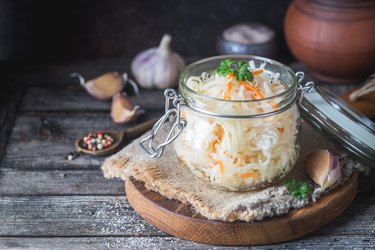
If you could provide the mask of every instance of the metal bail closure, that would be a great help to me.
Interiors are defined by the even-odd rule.
[[[305,94],[310,92],[313,88],[314,90],[315,83],[312,81],[307,82],[304,86],[301,83],[303,80],[305,76],[306,75],[302,72],[300,71],[295,73],[297,80],[299,95],[298,100],[300,107],[303,100]]]
[[[165,113],[156,123],[151,130],[149,135],[142,139],[140,143],[141,148],[152,158],[159,158],[162,154],[165,147],[173,142],[180,134],[185,127],[187,123],[186,119],[181,117],[180,103],[182,99],[181,96],[177,95],[176,91],[172,89],[165,89],[164,95],[166,99],[165,104]],[[156,144],[154,140],[157,139],[156,136],[161,128],[168,123],[173,122],[171,121],[175,120],[168,134],[162,143]]]

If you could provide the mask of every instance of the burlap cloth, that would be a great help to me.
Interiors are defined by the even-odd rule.
[[[105,160],[102,168],[105,178],[120,178],[124,180],[131,177],[137,180],[145,182],[145,186],[149,189],[153,190],[170,199],[176,199],[184,203],[190,204],[193,209],[197,212],[211,220],[219,220],[232,222],[237,220],[246,221],[262,220],[264,218],[288,213],[289,210],[306,206],[308,203],[317,201],[323,192],[328,192],[338,186],[344,184],[354,171],[359,170],[365,170],[362,165],[350,159],[348,156],[341,154],[339,158],[343,173],[341,179],[333,186],[329,189],[323,191],[310,181],[314,187],[311,199],[302,201],[297,199],[290,195],[285,187],[279,183],[275,185],[259,191],[245,192],[242,193],[218,190],[213,188],[204,182],[195,178],[187,168],[180,165],[174,152],[173,145],[167,146],[161,158],[155,159],[149,158],[139,146],[140,139],[137,139],[119,152]],[[329,142],[323,137],[306,124],[303,124],[301,134],[301,145],[300,156],[296,166],[286,178],[294,178],[298,180],[309,180],[305,174],[303,168],[303,161],[310,150],[321,148],[326,148],[338,152],[334,145]],[[165,136],[167,128],[161,131],[160,137]]]

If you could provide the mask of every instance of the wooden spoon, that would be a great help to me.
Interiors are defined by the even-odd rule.
[[[158,121],[160,117],[157,117],[142,123],[133,127],[129,128],[124,131],[104,131],[104,133],[112,137],[114,140],[112,144],[109,147],[101,149],[102,150],[91,151],[87,149],[82,146],[84,142],[83,141],[84,136],[83,136],[76,140],[75,145],[78,152],[80,152],[92,155],[97,155],[104,156],[109,155],[117,151],[119,147],[123,144],[125,138],[129,141],[136,138],[152,128],[154,124]]]

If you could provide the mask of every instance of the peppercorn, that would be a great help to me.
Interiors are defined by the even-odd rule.
[[[100,130],[96,133],[90,133],[82,138],[84,139],[83,140],[82,147],[87,149],[91,151],[101,150],[110,146],[114,140],[110,135],[104,133],[104,132]]]

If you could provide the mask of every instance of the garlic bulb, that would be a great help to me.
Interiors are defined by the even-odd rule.
[[[329,187],[339,180],[341,176],[341,168],[340,163],[338,159],[334,154],[327,150],[315,150],[317,151],[310,152],[307,157],[304,164],[306,171],[316,184],[320,185],[324,189]]]
[[[163,37],[158,48],[151,48],[147,50],[140,52],[134,59],[132,63],[131,68],[133,74],[136,80],[142,87],[147,88],[155,88],[164,89],[170,87],[176,86],[178,77],[185,65],[183,59],[176,53],[172,51],[171,46],[171,36],[167,34],[163,36]]]
[[[118,93],[113,96],[111,112],[111,116],[114,122],[119,123],[125,123],[133,121],[137,118],[142,114],[146,112],[139,107],[141,106],[134,106],[130,99],[125,93],[121,94],[122,93]]]

